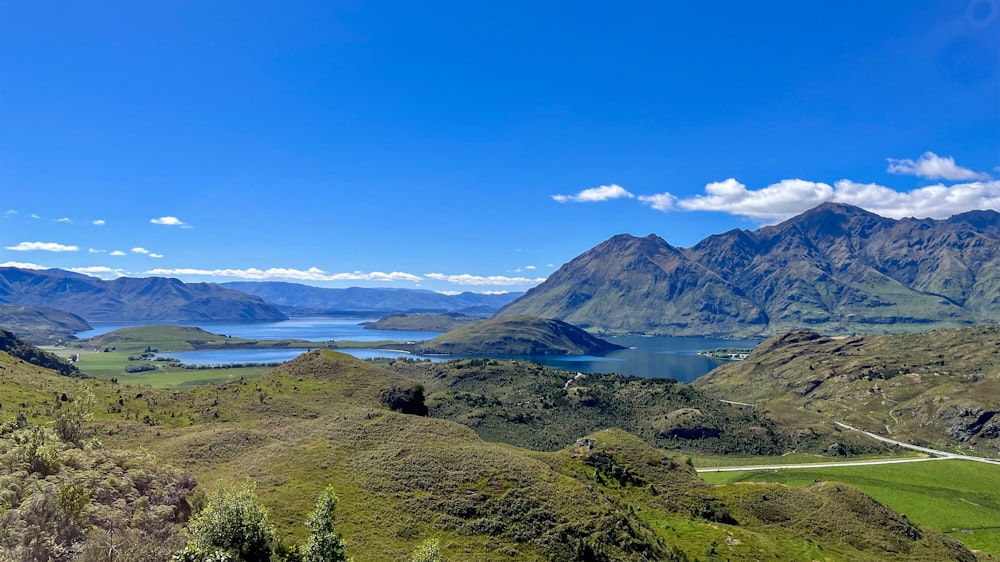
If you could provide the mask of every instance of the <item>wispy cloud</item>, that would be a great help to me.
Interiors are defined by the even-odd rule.
[[[666,212],[672,210],[677,199],[678,198],[668,192],[651,195],[643,195],[638,197],[639,201],[652,207],[657,210]]]
[[[41,218],[40,215],[33,213],[30,215],[32,219],[39,219]]]
[[[102,219],[98,219],[93,221],[92,222],[93,225],[102,226],[106,224],[106,221]]]
[[[507,277],[509,276],[481,276],[468,274],[450,275],[438,273],[429,273],[424,276],[434,280],[444,281],[458,285],[486,286],[527,285],[534,285],[543,282],[546,278]]]
[[[303,281],[338,281],[345,280],[368,281],[409,281],[414,282],[422,280],[420,276],[403,272],[392,272],[388,273],[376,271],[366,273],[360,271],[340,273],[329,273],[314,267],[306,270],[302,270],[290,268],[277,268],[259,269],[255,268],[241,269],[213,269],[179,268],[168,269],[162,268],[149,270],[145,273],[152,275],[200,276],[254,280],[287,279]]]
[[[133,247],[131,250],[132,253],[141,254],[148,254],[151,252],[145,248],[141,247]]]
[[[0,263],[0,267],[10,267],[22,269],[37,270],[41,270],[48,269],[48,267],[32,263],[8,261],[9,262]]]
[[[972,170],[957,165],[953,157],[941,157],[929,151],[921,155],[918,160],[888,158],[889,165],[887,171],[892,174],[913,175],[929,179],[941,179],[955,181],[980,179],[982,180],[989,179],[989,175],[984,173],[978,173]]]
[[[529,270],[533,270],[537,269],[536,266],[532,265],[527,265],[526,264],[525,269]]]
[[[70,218],[66,217],[61,217],[63,218],[56,219],[55,218],[53,222],[66,223],[71,223],[73,222]]]
[[[598,202],[621,198],[634,198],[634,195],[617,184],[608,185],[585,189],[574,195],[555,195],[551,196],[553,200],[561,203],[572,202]]]
[[[115,250],[109,253],[109,255],[114,256],[123,256],[127,255],[126,252],[119,250]]]
[[[149,257],[154,258],[163,258],[164,256],[163,254],[153,253],[148,253]]]
[[[107,253],[107,250],[101,249],[90,248],[87,253],[95,254]]]
[[[172,216],[165,216],[163,217],[150,219],[150,223],[159,225],[176,226],[185,227],[189,228],[191,227],[176,217]]]
[[[8,218],[14,216],[18,214],[18,210],[8,209],[10,210],[5,210],[3,214],[4,218]]]
[[[794,179],[785,180],[759,189],[749,189],[737,180],[731,179],[706,185],[705,194],[677,200],[676,205],[669,210],[704,211],[722,212],[765,222],[785,219],[824,202],[834,202],[854,205],[886,217],[943,218],[971,210],[980,209],[1000,210],[1000,181],[994,180],[963,183],[948,186],[940,184],[904,191],[873,183],[863,184],[844,179],[835,182],[833,186],[825,183]]]
[[[104,279],[112,279],[124,276],[126,274],[123,270],[110,268],[105,266],[90,266],[86,267],[66,268],[70,271],[81,274],[94,276]]]
[[[74,252],[79,250],[79,247],[75,245],[67,245],[51,242],[22,242],[14,246],[10,246],[4,247],[8,250],[17,251],[38,251],[61,252]]]

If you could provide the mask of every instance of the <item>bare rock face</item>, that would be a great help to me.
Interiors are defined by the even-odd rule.
[[[993,421],[998,412],[994,410],[988,409],[974,405],[964,405],[962,406],[949,406],[938,411],[938,417],[945,421],[947,433],[954,439],[960,442],[965,442],[977,436],[989,439],[1000,436],[1000,424],[995,423],[987,428],[988,424]]]

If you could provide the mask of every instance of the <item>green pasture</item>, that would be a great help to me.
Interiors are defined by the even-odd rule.
[[[243,377],[248,379],[257,378],[270,371],[272,367],[251,367],[208,369],[184,369],[172,366],[165,362],[152,362],[158,368],[154,371],[147,371],[135,373],[125,372],[125,365],[141,363],[128,360],[129,352],[85,352],[80,354],[76,365],[84,374],[94,377],[106,379],[116,378],[121,384],[149,385],[156,388],[173,389],[196,386],[237,379]],[[62,356],[69,353],[61,352]]]
[[[806,453],[792,452],[779,456],[730,456],[708,455],[694,455],[690,457],[694,466],[699,469],[751,466],[792,465],[835,462],[839,460],[846,462],[911,458],[918,458],[924,456],[914,451],[905,450],[893,455],[858,455],[840,459],[825,455]]]
[[[1000,466],[978,462],[958,460],[937,461],[900,464],[806,469],[757,470],[700,474],[706,481],[719,484],[743,482],[773,482],[796,486],[806,486],[818,481],[836,481],[855,486],[882,503],[907,516],[912,521],[944,532],[972,548],[1000,555]]]

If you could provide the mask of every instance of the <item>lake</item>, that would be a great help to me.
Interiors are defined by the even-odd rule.
[[[759,340],[736,340],[700,337],[640,336],[620,336],[604,338],[627,348],[598,355],[512,357],[570,371],[590,373],[613,373],[646,377],[667,377],[688,383],[725,362],[698,355],[698,351],[725,347],[750,348],[757,344]],[[208,331],[242,338],[267,340],[292,338],[319,342],[342,340],[368,342],[388,340],[405,341],[423,341],[441,334],[431,332],[367,330],[359,323],[375,319],[352,317],[298,317],[279,322],[255,323],[199,323],[198,326]],[[211,350],[164,353],[190,364],[207,364],[287,361],[301,354],[302,350],[251,350]],[[369,349],[339,350],[359,358],[394,357],[427,358],[433,361],[445,361],[460,358],[456,356],[424,357],[403,352]],[[126,327],[145,325],[149,323],[93,323],[94,329],[76,335],[82,339]]]

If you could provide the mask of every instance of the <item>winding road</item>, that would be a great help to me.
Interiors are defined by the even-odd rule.
[[[959,454],[919,446],[883,437],[839,422],[834,422],[841,428],[862,433],[874,439],[901,447],[932,455],[931,457],[858,461],[850,461],[823,463],[745,466],[735,467],[713,467],[696,469],[700,473],[749,471],[756,470],[770,470],[841,467],[894,464],[943,460],[966,460],[1000,465],[1000,460]]]

